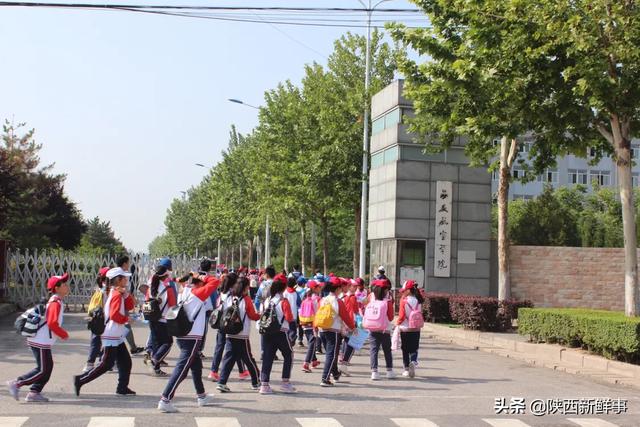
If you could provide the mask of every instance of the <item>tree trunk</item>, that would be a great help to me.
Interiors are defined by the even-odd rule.
[[[328,254],[328,220],[325,214],[321,218],[321,222],[323,245],[323,274],[327,275],[329,273],[328,266],[329,257]]]
[[[508,224],[508,199],[511,167],[515,158],[516,152],[517,142],[514,138],[510,141],[504,135],[501,139],[500,156],[499,184],[498,193],[498,261],[499,265],[498,288],[498,297],[501,301],[511,297],[510,280],[509,247]]]
[[[286,229],[284,235],[284,270],[288,273],[289,271],[288,266],[289,246],[289,233],[288,229]]]
[[[361,211],[361,205],[357,203],[354,210],[355,220],[355,238],[354,242],[353,265],[353,278],[359,277],[359,259],[360,247],[360,243]]]
[[[259,236],[260,235],[256,236],[256,255],[257,269],[259,270],[261,269],[262,261],[262,247]]]
[[[247,266],[250,271],[251,269],[253,257],[254,241],[254,240],[255,239],[252,239],[248,240],[248,253]]]
[[[231,267],[229,268],[234,268],[235,266],[235,251],[233,245],[231,247]]]
[[[313,221],[311,224],[311,235],[310,258],[311,270],[311,275],[314,275],[316,271],[317,266],[316,263],[316,229],[315,224]]]
[[[242,240],[239,244],[239,267],[242,267],[243,265],[243,261]]]
[[[625,261],[625,315],[630,316],[638,316],[638,276],[637,253],[637,243],[635,213],[632,182],[630,142],[630,124],[628,120],[621,120],[616,114],[610,117],[611,132],[598,125],[599,132],[614,146],[618,176],[618,182],[622,211]]]
[[[305,275],[306,266],[305,261],[305,248],[306,244],[305,237],[305,224],[304,220],[301,220],[300,226],[301,240],[301,272],[304,277]]]

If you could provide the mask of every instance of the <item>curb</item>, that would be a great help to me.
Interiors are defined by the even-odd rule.
[[[570,374],[587,376],[599,382],[629,386],[640,389],[640,366],[622,362],[610,360],[600,356],[593,355],[580,349],[569,348],[553,344],[537,344],[511,339],[507,336],[499,337],[494,334],[449,327],[431,323],[427,323],[423,329],[437,340],[448,342],[467,348],[478,350],[524,362],[531,365],[552,369]]]

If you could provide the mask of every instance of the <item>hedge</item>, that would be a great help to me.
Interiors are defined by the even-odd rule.
[[[631,318],[627,317],[621,312],[581,309],[529,308],[521,308],[519,312],[518,325],[518,332],[522,335],[529,335],[531,340],[539,342],[557,343],[573,347],[580,347],[600,355],[613,359],[636,363],[640,363],[640,318],[636,317]]]
[[[436,323],[452,323],[449,304],[449,298],[453,295],[445,293],[427,292],[425,295],[424,309],[427,320]]]

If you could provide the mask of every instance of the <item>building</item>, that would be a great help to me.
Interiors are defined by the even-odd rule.
[[[369,174],[368,238],[370,243],[371,276],[379,265],[383,265],[395,288],[407,279],[413,279],[430,291],[484,295],[490,295],[491,175],[483,168],[470,168],[464,152],[464,143],[461,138],[449,149],[441,153],[429,155],[423,153],[423,148],[414,143],[401,119],[412,114],[412,103],[402,96],[403,81],[397,80],[372,97],[371,168]]]
[[[584,158],[573,155],[562,156],[556,159],[556,167],[547,169],[544,173],[537,176],[534,180],[524,183],[514,180],[510,185],[509,198],[529,200],[542,193],[545,185],[550,184],[555,188],[580,184],[584,185],[589,193],[596,185],[600,187],[617,187],[618,183],[616,165],[611,157],[605,156],[595,165],[590,164],[595,158],[595,151],[591,150]],[[634,140],[632,144],[632,150],[631,154],[634,161],[632,169],[632,187],[639,187],[640,165],[638,161],[640,154],[640,141]],[[519,147],[521,158],[525,159],[534,142],[525,140]],[[499,175],[497,171],[492,174],[492,194],[496,194],[498,190]],[[512,169],[512,177],[521,178],[525,172],[522,167],[516,164]]]

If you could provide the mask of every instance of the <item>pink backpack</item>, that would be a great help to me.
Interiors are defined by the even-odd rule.
[[[299,319],[301,324],[312,323],[314,319],[316,310],[315,309],[313,298],[307,296],[303,301],[300,307],[299,312]]]
[[[388,326],[387,307],[388,301],[384,300],[373,300],[366,306],[363,318],[363,328],[374,331],[385,331]]]
[[[424,319],[421,308],[421,306],[418,302],[415,307],[415,308],[410,306],[411,310],[408,316],[408,323],[410,329],[421,329],[424,325]]]

